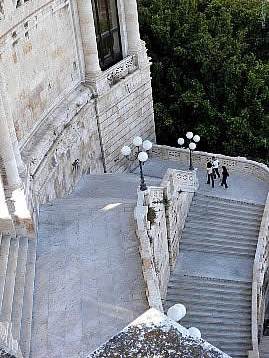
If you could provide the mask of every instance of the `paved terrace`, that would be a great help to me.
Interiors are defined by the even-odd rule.
[[[84,176],[73,194],[64,199],[56,201],[41,208],[40,215],[33,316],[32,358],[72,358],[85,357],[112,336],[116,334],[143,312],[148,309],[136,235],[135,234],[133,212],[136,201],[137,175],[122,175]],[[147,179],[150,184],[157,185],[160,179]]]
[[[144,284],[142,274],[137,240],[134,232],[133,211],[136,200],[136,190],[139,179],[136,175],[110,175],[96,176],[92,175],[83,177],[74,193],[66,198],[41,207],[36,273],[34,304],[32,348],[31,358],[85,358],[87,354],[99,346],[147,309]],[[214,189],[205,184],[206,178],[205,170],[200,169],[198,173],[200,184],[200,192],[223,197],[260,203],[264,203],[269,185],[253,177],[244,176],[237,173],[230,176],[227,190],[217,185]],[[167,168],[187,169],[180,162],[152,160],[144,165],[147,185],[158,185]],[[198,257],[179,257],[180,266],[188,271],[194,268],[198,274],[208,275],[217,274],[215,270],[217,261],[208,256],[206,265],[201,264],[201,255]],[[220,272],[225,278],[238,276],[238,264],[227,263]],[[239,271],[243,273],[245,279],[251,276],[251,262],[242,264]]]

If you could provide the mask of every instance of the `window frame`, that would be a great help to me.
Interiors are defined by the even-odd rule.
[[[103,71],[107,69],[123,59],[123,53],[121,37],[121,30],[118,9],[118,5],[117,0],[102,0],[105,5],[106,19],[106,23],[108,27],[108,30],[102,32],[100,22],[101,17],[99,16],[98,0],[92,0],[92,5],[94,18],[95,28],[95,34],[97,43],[99,62],[100,66]],[[115,53],[112,45],[110,48],[110,54],[108,55],[105,54],[105,46],[104,44],[106,40],[112,43],[116,32],[119,44],[119,53]],[[117,23],[116,26],[112,26],[112,21],[111,14],[109,10],[110,5],[109,4],[110,1],[114,1],[116,14],[116,19]]]

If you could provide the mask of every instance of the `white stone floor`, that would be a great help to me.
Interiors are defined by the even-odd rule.
[[[211,186],[206,184],[207,179],[205,168],[198,168],[198,177],[200,186],[198,191],[205,194],[238,200],[256,203],[265,203],[266,198],[269,190],[269,181],[268,183],[252,176],[243,175],[239,172],[231,172],[227,182],[229,187],[226,189],[220,186],[217,180],[215,182],[215,188],[211,188]],[[167,160],[168,161],[152,159],[144,164],[144,174],[150,177],[162,178],[168,168],[187,170],[188,169],[185,164],[177,161]],[[138,172],[137,168],[134,172]]]
[[[133,211],[136,200],[136,192],[139,179],[136,175],[108,175],[101,176],[84,176],[73,194],[62,200],[58,200],[41,208],[38,245],[34,301],[32,347],[31,358],[84,358],[93,350],[120,330],[136,317],[147,309],[144,284],[142,274],[137,239],[134,232]],[[234,173],[229,177],[229,190],[218,186],[213,189],[205,184],[206,178],[204,169],[199,169],[200,192],[240,200],[264,203],[269,188],[269,184],[255,178]],[[185,169],[180,162],[151,160],[144,167],[147,185],[158,185],[168,167]],[[225,259],[226,265],[221,271],[224,278],[236,278],[247,264],[248,268],[243,275],[248,281],[252,263],[233,262]],[[181,255],[180,265],[187,272],[189,267],[199,272],[198,262],[202,262],[201,257],[188,258]],[[210,277],[218,259],[212,256],[205,258],[204,267]]]
[[[136,197],[138,179],[136,175],[113,175],[95,176],[84,176],[73,194],[64,199],[42,207],[40,215],[34,301],[32,347],[31,358],[84,358],[93,350],[119,331],[147,309],[147,305],[137,240],[134,230],[133,213]],[[149,179],[149,183],[157,185],[160,179]]]

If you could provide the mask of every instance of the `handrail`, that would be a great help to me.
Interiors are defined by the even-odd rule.
[[[261,317],[262,311],[262,290],[264,282],[264,276],[269,266],[268,258],[269,258],[268,246],[269,232],[269,193],[268,193],[259,232],[257,247],[254,260],[253,271],[252,294],[252,321],[251,325],[252,335],[252,347],[253,351],[250,352],[249,355],[250,356],[259,358],[259,348],[258,331],[258,327],[262,323],[258,321],[263,317]]]

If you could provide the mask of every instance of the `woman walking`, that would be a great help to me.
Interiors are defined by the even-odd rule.
[[[223,186],[224,185],[226,189],[228,188],[227,181],[228,176],[229,178],[229,174],[226,167],[224,166],[222,166],[222,177],[221,186]]]
[[[207,184],[210,184],[210,180],[212,184],[212,188],[214,188],[214,178],[212,164],[211,162],[207,162]]]

